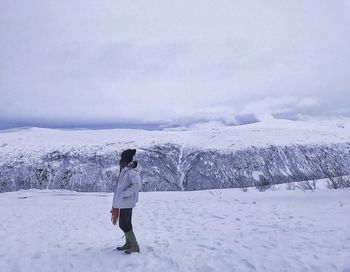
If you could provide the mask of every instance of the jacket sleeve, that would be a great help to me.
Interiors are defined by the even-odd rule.
[[[112,208],[117,208],[117,195],[115,191],[114,194],[112,204]]]
[[[134,171],[128,171],[128,178],[130,179],[131,185],[127,188],[124,190],[122,195],[126,198],[131,196],[135,193],[139,192],[141,188],[141,179],[139,174]]]

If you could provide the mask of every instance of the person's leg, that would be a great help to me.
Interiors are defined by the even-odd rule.
[[[131,221],[131,215],[130,210],[133,210],[131,209],[120,209],[119,222],[119,226],[121,230],[125,233],[126,241],[124,245],[120,247],[117,247],[117,250],[125,250],[129,249],[130,245],[130,242],[126,233],[132,230]]]
[[[129,243],[129,247],[125,252],[125,253],[130,254],[134,252],[140,252],[140,249],[136,239],[135,235],[133,231],[132,224],[132,210],[131,208],[128,212],[128,216],[127,218],[128,220],[126,226],[127,224],[127,229],[129,229],[129,231],[125,233],[126,237],[130,244]]]
[[[131,212],[127,211],[130,209],[120,209],[119,224],[120,229],[125,233],[129,231],[130,226],[129,225],[130,217],[129,213]]]
[[[127,213],[126,220],[126,229],[127,231],[125,232],[128,232],[132,230],[132,213],[133,209],[131,208],[129,209],[125,209],[127,210],[126,213]]]

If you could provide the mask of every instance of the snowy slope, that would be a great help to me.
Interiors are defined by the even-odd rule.
[[[95,151],[97,147],[102,147],[105,151],[131,147],[136,148],[145,147],[157,144],[162,144],[169,143],[191,147],[199,147],[205,149],[215,149],[227,151],[253,146],[260,147],[271,145],[312,144],[322,144],[350,142],[350,121],[346,119],[329,122],[320,122],[276,120],[239,126],[219,127],[204,130],[182,131],[151,131],[123,129],[95,130],[58,130],[37,128],[33,128],[16,131],[2,131],[0,134],[0,160],[7,160],[14,157],[14,155],[19,153],[36,157],[53,150],[59,150],[66,151],[72,148],[87,152]]]
[[[196,190],[255,186],[262,179],[267,180],[272,184],[303,180],[327,178],[350,174],[350,123],[347,119],[330,121],[316,122],[278,120],[241,126],[223,127],[202,130],[180,131],[106,130],[80,130],[71,131],[35,128],[16,131],[3,131],[0,135],[0,192],[34,188],[41,189],[68,189],[78,191],[113,191],[119,156],[123,148],[138,148],[137,158],[144,165],[142,191],[163,191]]]
[[[139,205],[134,212],[134,229],[141,247],[141,253],[130,256],[112,250],[117,245],[123,244],[122,231],[109,223],[109,212],[113,194],[105,193],[80,193],[65,191],[40,191],[32,190],[0,194],[0,270],[5,272],[88,271],[105,272],[114,271],[133,272],[210,271],[256,271],[279,272],[308,271],[341,272],[350,271],[350,189],[338,190],[319,190],[315,192],[288,191],[284,190],[261,193],[253,190],[244,193],[237,189],[188,192],[161,192],[141,193]]]

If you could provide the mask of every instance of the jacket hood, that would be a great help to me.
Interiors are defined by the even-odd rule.
[[[135,161],[130,162],[127,167],[128,169],[133,170],[134,170],[140,173],[142,169],[142,168],[139,162],[135,160]]]

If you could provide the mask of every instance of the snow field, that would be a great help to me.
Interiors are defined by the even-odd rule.
[[[328,271],[349,271],[350,264],[350,190],[319,190],[315,192],[287,191],[286,190],[259,192],[250,188],[246,194],[236,189],[188,192],[163,192],[141,193],[139,205],[134,211],[133,223],[135,232],[141,247],[141,253],[129,256],[112,249],[124,242],[123,234],[118,227],[111,225],[109,212],[112,200],[112,193],[80,193],[65,191],[44,191],[32,190],[0,194],[0,271],[12,271],[153,271]]]

